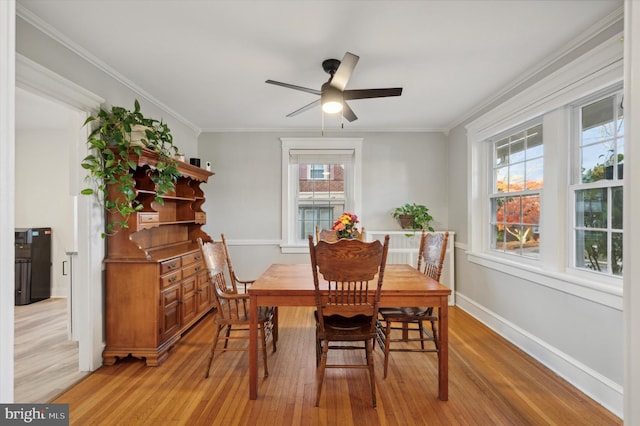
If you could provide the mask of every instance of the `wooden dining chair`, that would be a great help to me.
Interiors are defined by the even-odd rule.
[[[315,313],[316,327],[317,386],[315,406],[319,405],[326,368],[355,368],[368,369],[373,407],[376,407],[375,377],[373,353],[374,340],[376,335],[376,323],[390,237],[386,235],[383,245],[379,240],[369,243],[358,240],[341,239],[332,243],[321,240],[314,246],[313,237],[309,235],[309,246],[315,290],[316,309]],[[362,364],[327,364],[327,357],[329,349],[336,350],[364,350],[366,363]],[[332,345],[339,342],[343,345]]]
[[[334,242],[338,240],[338,238],[335,230],[320,229],[318,225],[315,228],[316,237],[315,240],[317,242],[322,240],[329,242]],[[365,230],[362,226],[360,230],[354,229],[355,240],[356,239],[363,241],[365,241]]]
[[[433,307],[386,307],[379,309],[379,316],[377,324],[377,340],[380,346],[384,351],[384,378],[387,377],[389,357],[390,352],[394,351],[411,352],[435,352],[439,354],[439,340],[436,327],[437,315],[433,311]],[[442,273],[448,238],[448,232],[440,233],[428,233],[423,230],[422,232],[418,258],[417,269],[438,282]],[[401,331],[401,338],[391,338],[392,330]],[[431,326],[430,332],[423,326],[427,320]],[[412,342],[420,342],[420,348],[416,348]],[[425,346],[425,342],[433,342],[433,346]],[[418,337],[409,336],[417,333]]]
[[[228,269],[226,260],[228,255],[223,242],[203,242],[201,238],[197,239],[202,252],[208,272],[210,281],[213,286],[216,300],[216,312],[213,319],[216,327],[213,338],[205,378],[209,377],[210,370],[216,351],[248,351],[250,318],[249,297],[248,293],[239,293],[235,285],[228,285],[224,269]],[[271,335],[273,346],[273,351],[276,352],[276,341],[274,337],[274,309],[269,307],[260,307],[257,319],[260,337],[260,347],[263,356],[264,370],[264,376],[268,377],[267,354],[267,341]],[[228,345],[231,340],[246,340],[247,344],[242,346]],[[221,338],[224,342],[222,348],[217,348]],[[251,282],[243,282],[247,286]]]
[[[221,239],[223,244],[230,281],[234,290],[241,293],[246,294],[249,286],[255,282],[255,280],[241,280],[236,273],[232,265],[231,259],[224,233],[221,233]],[[278,339],[278,311],[277,307],[270,307],[269,310],[270,310],[269,314],[273,320],[272,336],[273,340],[274,348]],[[248,299],[242,302],[244,303],[248,303]],[[247,305],[245,309],[249,306]]]

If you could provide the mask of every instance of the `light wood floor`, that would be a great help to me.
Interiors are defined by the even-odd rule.
[[[79,425],[441,425],[622,425],[622,421],[455,306],[450,312],[449,402],[439,401],[437,397],[437,366],[435,354],[393,352],[388,379],[382,379],[382,353],[377,347],[375,356],[378,409],[371,408],[368,379],[365,370],[328,370],[319,409],[314,406],[315,384],[315,364],[312,310],[308,308],[280,308],[280,334],[277,353],[269,353],[269,377],[259,381],[259,399],[248,401],[248,354],[244,352],[227,352],[215,358],[209,379],[203,378],[213,327],[209,316],[200,322],[174,347],[165,363],[158,367],[146,367],[143,361],[128,358],[98,370],[52,402],[70,404],[70,423]],[[360,354],[344,355],[347,361]]]
[[[78,351],[77,342],[68,340],[67,327],[67,300],[63,298],[53,298],[22,306],[15,306],[14,326],[15,334],[14,357],[14,401],[20,403],[47,403],[69,387],[89,374],[78,370]]]

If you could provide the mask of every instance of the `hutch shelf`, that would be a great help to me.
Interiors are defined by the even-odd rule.
[[[170,348],[178,342],[182,334],[214,307],[214,296],[210,287],[207,273],[197,241],[199,237],[206,241],[212,240],[201,228],[206,222],[206,213],[201,210],[206,198],[200,186],[214,173],[178,160],[178,169],[181,174],[176,183],[174,192],[162,196],[163,203],[156,202],[156,192],[151,178],[159,157],[152,151],[144,149],[141,155],[130,153],[130,159],[135,165],[136,196],[143,208],[129,217],[128,228],[122,229],[115,234],[107,237],[105,265],[106,269],[106,344],[103,354],[103,365],[112,365],[120,358],[131,356],[145,359],[148,366],[158,366],[167,358]],[[114,186],[109,189],[109,197],[118,197]]]

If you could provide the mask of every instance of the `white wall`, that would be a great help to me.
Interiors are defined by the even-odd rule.
[[[203,133],[199,138],[199,156],[202,162],[211,161],[215,174],[203,188],[207,198],[204,209],[207,213],[205,231],[215,239],[224,232],[233,256],[234,267],[241,276],[248,279],[256,277],[273,262],[291,263],[308,262],[308,255],[282,255],[279,248],[281,236],[281,137],[317,137],[317,134],[270,132],[248,133]],[[435,220],[433,226],[437,229],[448,229],[448,193],[445,183],[447,150],[446,137],[440,133],[344,133],[330,134],[326,137],[363,137],[363,212],[354,212],[359,215],[365,228],[373,230],[401,230],[400,226],[391,215],[393,208],[408,202],[426,204]]]
[[[582,297],[564,290],[570,288],[559,274],[559,280],[545,280],[542,275],[527,277],[523,269],[516,266],[500,270],[480,256],[473,263],[468,260],[467,253],[469,238],[468,220],[473,220],[475,216],[467,202],[471,184],[487,177],[470,175],[467,167],[455,167],[457,157],[465,162],[468,150],[467,132],[463,123],[449,132],[449,212],[450,227],[457,232],[456,257],[456,303],[475,316],[617,415],[623,416],[623,387],[625,372],[623,361],[624,339],[623,329],[624,321],[620,294],[611,295],[607,302],[586,296],[586,291]],[[509,109],[503,101],[530,92],[521,87],[517,91],[511,92],[479,112],[476,117],[497,107],[507,116],[522,111],[515,107]],[[544,235],[553,247],[556,236],[551,232]],[[634,230],[625,227],[625,234]]]
[[[69,260],[65,253],[73,244],[73,200],[69,192],[69,133],[65,130],[17,130],[16,135],[16,181],[15,224],[16,228],[44,227],[52,227],[52,297],[68,297],[68,277],[63,277],[62,262]]]

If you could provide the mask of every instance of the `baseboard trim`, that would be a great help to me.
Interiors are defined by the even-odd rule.
[[[623,386],[614,382],[559,350],[520,328],[481,305],[457,292],[456,297],[456,305],[463,310],[481,322],[548,368],[614,414],[622,419],[623,415]]]

